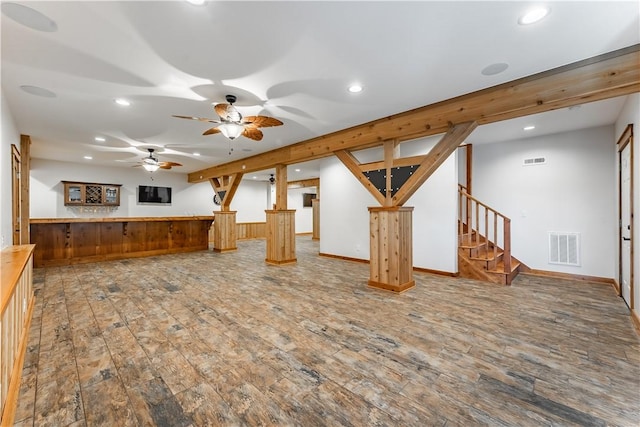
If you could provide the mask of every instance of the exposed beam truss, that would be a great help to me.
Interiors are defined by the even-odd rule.
[[[243,173],[235,173],[235,174],[219,176],[210,178],[209,180],[214,190],[221,202],[221,211],[230,211],[230,205],[241,181]]]
[[[199,182],[218,176],[234,174],[241,171],[247,173],[271,168],[278,164],[293,164],[329,156],[341,150],[357,150],[382,145],[384,141],[393,140],[400,142],[445,133],[453,123],[476,122],[481,125],[620,96],[640,92],[640,44],[629,47],[468,94],[356,126],[257,155],[190,173],[188,177],[189,182]]]

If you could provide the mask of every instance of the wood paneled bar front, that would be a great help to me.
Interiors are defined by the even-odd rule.
[[[35,243],[34,267],[54,266],[176,253],[203,250],[208,249],[208,233],[214,218],[213,216],[192,216],[188,217],[137,217],[115,218],[68,218],[30,219],[31,243]]]

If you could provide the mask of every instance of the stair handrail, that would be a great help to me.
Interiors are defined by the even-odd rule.
[[[465,185],[458,184],[459,188],[459,236],[465,236],[464,229],[465,224],[467,227],[467,234],[470,239],[474,232],[472,212],[475,212],[476,233],[481,237],[480,218],[480,207],[484,208],[484,237],[487,243],[492,243],[494,260],[497,256],[499,223],[498,218],[501,218],[502,230],[502,237],[503,263],[505,273],[511,273],[511,246],[510,231],[511,219],[467,193]],[[490,212],[493,216],[493,241],[489,239],[489,220]],[[488,246],[485,255],[485,259],[488,259]]]

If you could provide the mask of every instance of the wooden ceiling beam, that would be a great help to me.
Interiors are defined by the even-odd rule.
[[[476,122],[481,125],[625,95],[640,92],[640,44],[622,49],[454,98],[366,123],[246,158],[190,173],[188,177],[189,182],[200,182],[215,176],[228,175],[238,172],[247,173],[271,168],[278,164],[288,165],[330,156],[341,150],[358,150],[382,145],[385,140],[395,139],[400,142],[445,133],[453,123]]]

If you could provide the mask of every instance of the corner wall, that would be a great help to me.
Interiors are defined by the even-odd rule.
[[[14,144],[20,149],[20,135],[16,127],[12,114],[4,97],[1,97],[1,126],[0,159],[0,192],[1,196],[0,205],[0,249],[7,247],[13,244],[12,204],[12,168],[11,145]]]
[[[512,219],[512,251],[514,256],[533,269],[607,278],[615,278],[616,224],[616,181],[615,162],[612,153],[615,138],[613,125],[492,144],[476,144],[473,149],[473,196]],[[580,266],[568,266],[549,263],[548,232],[580,232]],[[523,159],[532,157],[546,157],[546,163],[541,165],[523,166]]]

